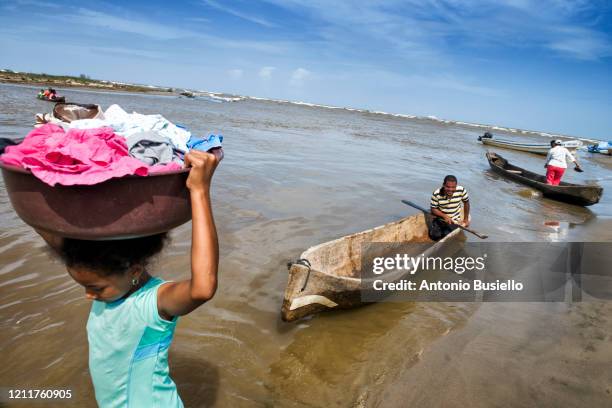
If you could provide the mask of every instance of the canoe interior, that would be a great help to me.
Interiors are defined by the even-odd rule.
[[[547,182],[546,177],[543,175],[535,173],[517,166],[512,165],[505,159],[498,155],[494,153],[490,153],[488,157],[491,163],[496,166],[508,172],[513,173],[537,182],[545,184],[548,188],[554,188],[555,186],[550,185],[546,184]],[[583,186],[566,182],[561,181],[559,186],[583,187]]]
[[[300,257],[306,259],[311,263],[312,269],[332,276],[358,278],[362,259],[362,244],[371,242],[384,243],[397,243],[404,244],[408,242],[417,243],[435,243],[428,237],[428,229],[424,215],[420,213],[391,223],[324,243],[308,249]],[[368,256],[383,256],[386,254],[377,254],[368,252]]]
[[[53,109],[53,116],[58,119],[64,122],[70,123],[77,120],[100,118],[103,114],[101,107],[95,104],[86,104],[64,103],[57,103]]]

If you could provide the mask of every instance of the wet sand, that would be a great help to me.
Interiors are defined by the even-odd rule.
[[[432,407],[514,407],[537,406],[572,407],[604,407],[612,404],[612,302],[593,301],[569,304],[558,303],[538,304],[532,303],[482,304],[466,325],[432,344],[415,364],[404,372],[374,400],[368,406],[402,407],[407,406]]]
[[[66,95],[81,103],[120,104],[127,110],[163,114],[171,120],[189,127],[196,133],[224,133],[226,157],[216,173],[213,189],[213,204],[221,247],[220,288],[214,300],[180,320],[170,354],[171,373],[187,406],[249,407],[258,406],[326,407],[403,405],[403,400],[426,406],[469,399],[469,405],[505,404],[514,398],[529,406],[531,401],[591,401],[600,406],[603,383],[611,384],[601,365],[611,364],[609,304],[507,304],[385,303],[345,312],[324,314],[291,325],[280,321],[279,311],[287,278],[286,263],[313,245],[415,213],[400,202],[401,198],[425,204],[446,173],[455,173],[471,194],[474,227],[497,241],[612,241],[612,159],[581,155],[585,173],[568,173],[568,181],[597,182],[606,189],[601,203],[586,209],[536,197],[531,190],[490,173],[484,155],[486,149],[475,141],[481,130],[426,121],[259,101],[217,104],[196,100],[146,95],[126,95],[68,90]],[[0,387],[73,389],[74,398],[62,406],[95,406],[88,372],[85,324],[90,304],[59,262],[47,253],[44,244],[14,213],[1,181],[0,185]],[[34,99],[35,88],[0,85],[0,129],[4,137],[23,137],[31,127],[36,112],[47,112],[53,105]],[[184,279],[189,273],[190,224],[186,224],[171,232],[172,241],[151,271],[165,279]],[[523,167],[541,169],[543,157],[507,151],[503,155]],[[538,398],[521,396],[538,383]],[[589,340],[596,351],[584,351]],[[453,361],[436,360],[446,353]],[[460,397],[462,387],[470,394]]]

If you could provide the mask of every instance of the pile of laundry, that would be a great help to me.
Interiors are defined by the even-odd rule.
[[[222,142],[224,136],[211,134],[207,137],[197,137],[185,128],[172,123],[159,114],[149,115],[125,112],[119,105],[112,105],[104,112],[96,105],[58,104],[52,114],[38,115],[36,128],[28,134],[20,144],[6,147],[0,159],[4,164],[18,166],[31,170],[36,177],[50,185],[93,185],[115,177],[130,175],[144,176],[154,173],[178,170],[183,167],[184,155],[191,149],[208,151],[216,155],[220,161],[223,157]]]

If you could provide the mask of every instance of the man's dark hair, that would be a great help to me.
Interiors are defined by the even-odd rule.
[[[132,266],[140,264],[145,267],[153,256],[161,252],[168,238],[167,233],[129,239],[96,241],[65,238],[61,249],[58,253],[68,268],[78,266],[87,268],[103,276],[116,275],[124,275]]]
[[[551,147],[554,147],[555,145],[555,140],[551,140],[550,143]]]
[[[446,184],[448,182],[453,182],[457,183],[457,178],[453,175],[446,175],[444,179],[443,184]]]

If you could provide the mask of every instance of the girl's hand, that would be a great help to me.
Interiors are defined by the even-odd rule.
[[[185,167],[192,167],[186,183],[188,189],[192,192],[205,192],[209,191],[210,186],[213,174],[219,162],[216,156],[213,154],[196,150],[191,150],[185,155],[185,159],[184,161]]]

